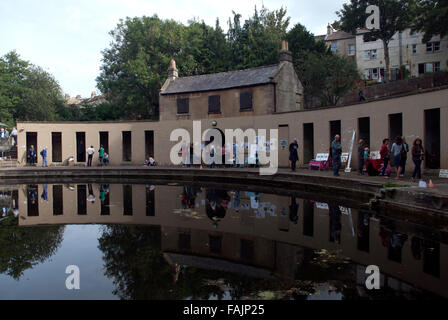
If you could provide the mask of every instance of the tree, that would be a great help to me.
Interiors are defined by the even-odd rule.
[[[442,38],[448,34],[448,0],[417,0],[414,13],[414,23],[413,30],[424,32],[423,43],[429,42],[433,36],[438,35]]]
[[[306,84],[305,89],[308,96],[320,98],[322,106],[336,106],[341,98],[355,86],[356,82],[361,78],[355,62],[346,57],[335,54],[323,54],[311,53],[308,58],[306,63],[306,67],[303,72],[302,81]]]
[[[355,34],[360,29],[365,28],[366,21],[369,16],[366,10],[369,5],[375,5],[379,7],[380,11],[380,29],[364,33],[364,41],[372,41],[381,40],[383,44],[385,64],[385,78],[386,82],[390,80],[390,68],[389,43],[397,32],[401,32],[411,26],[411,0],[370,0],[369,2],[362,0],[351,0],[350,3],[344,4],[342,9],[336,13],[340,19],[334,26],[341,30]]]
[[[65,108],[61,88],[53,76],[41,68],[21,59],[17,53],[13,51],[0,58],[0,121],[13,126],[17,120],[24,121],[34,121],[57,120],[62,118],[66,111]]]
[[[290,18],[286,16],[286,9],[282,8],[274,11],[269,11],[264,5],[259,13],[255,7],[254,15],[243,23],[245,24],[241,27],[241,15],[233,12],[233,21],[229,19],[228,41],[231,49],[233,62],[231,66],[232,70],[249,68],[273,64],[278,62],[278,51],[280,48],[281,41],[285,39]]]
[[[311,54],[322,55],[331,55],[331,52],[323,41],[316,41],[314,35],[307,30],[302,24],[296,24],[287,34],[286,38],[289,43],[289,48],[292,53],[294,66],[297,73],[304,87],[305,98],[306,100],[310,99],[319,92],[322,88],[320,87],[314,88],[315,82],[311,81],[307,81],[308,62]]]
[[[10,214],[6,220],[2,221],[0,231],[0,241],[2,245],[0,247],[0,274],[6,274],[17,280],[22,276],[24,271],[33,268],[37,263],[42,263],[54,255],[57,249],[60,245],[62,241],[64,228],[63,226],[49,226],[26,228],[18,227],[18,218]]]

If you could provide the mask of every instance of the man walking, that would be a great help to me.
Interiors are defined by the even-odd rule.
[[[42,157],[42,167],[48,167],[47,158],[47,147],[44,147],[41,151],[40,153]]]
[[[342,146],[340,140],[340,135],[336,135],[334,140],[331,144],[331,153],[333,161],[333,172],[334,176],[339,176],[339,172],[341,165]]]
[[[87,166],[90,167],[91,167],[92,163],[93,155],[95,151],[93,147],[94,146],[90,146],[86,151],[88,155],[88,159]]]

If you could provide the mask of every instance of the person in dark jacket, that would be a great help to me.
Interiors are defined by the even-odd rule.
[[[331,155],[333,162],[333,175],[335,176],[339,176],[339,171],[341,167],[341,162],[342,150],[341,139],[340,135],[336,135],[335,138],[331,144]]]
[[[295,138],[294,142],[291,143],[289,147],[289,150],[290,154],[289,159],[291,162],[291,167],[292,171],[295,171],[296,169],[296,163],[299,159],[298,152],[298,148],[299,148],[297,140]]]
[[[413,144],[412,151],[412,159],[415,165],[415,168],[412,177],[414,181],[416,177],[421,180],[421,166],[422,162],[424,159],[424,154],[425,154],[421,138],[416,138]]]
[[[27,158],[29,164],[31,165],[35,165],[37,161],[37,157],[36,150],[35,150],[33,145],[31,145],[28,151]]]

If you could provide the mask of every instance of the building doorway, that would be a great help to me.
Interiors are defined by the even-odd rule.
[[[145,131],[145,155],[146,157],[150,156],[154,158],[154,159],[156,158],[154,154],[154,131]]]
[[[132,132],[130,131],[123,131],[122,134],[122,147],[123,153],[122,160],[125,162],[131,162],[132,160]]]
[[[370,117],[364,117],[358,119],[358,133],[359,139],[365,140],[364,141],[365,145],[369,146],[370,148]]]
[[[32,145],[36,151],[36,154],[38,155],[37,137],[37,132],[27,132],[26,135],[26,154]],[[38,162],[39,158],[38,156],[36,158],[36,163]]]
[[[426,168],[431,169],[440,169],[440,108],[435,109],[425,110],[425,132],[424,143],[426,154]]]
[[[77,154],[76,159],[77,162],[86,162],[86,151],[85,136],[85,132],[76,132],[76,150]]]
[[[395,140],[397,136],[403,136],[403,120],[402,113],[398,113],[396,114],[390,114],[389,117],[389,136],[392,144]]]
[[[99,132],[99,138],[100,146],[102,145],[105,151],[105,152],[109,154],[109,132]]]
[[[62,162],[62,133],[60,132],[52,132],[52,162]]]
[[[341,126],[341,122],[340,120],[336,120],[334,121],[330,121],[330,146],[331,144],[331,143],[334,139],[336,135],[340,135],[341,137],[341,141],[342,143]]]
[[[305,164],[309,163],[313,158],[314,160],[314,124],[312,123],[306,123],[304,124],[303,125],[303,135],[304,139],[303,143],[304,159],[304,164]]]
[[[282,167],[288,167],[290,166],[289,159],[289,145],[290,141],[289,132],[289,126],[287,125],[279,125],[279,144],[278,148],[279,166]]]

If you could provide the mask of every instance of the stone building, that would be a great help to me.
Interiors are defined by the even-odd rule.
[[[324,41],[331,50],[332,52],[349,58],[355,60],[356,58],[356,36],[354,35],[340,30],[336,31],[329,25],[327,27],[327,34],[321,38],[317,38],[316,40],[320,39]]]
[[[185,119],[194,120],[208,118],[237,117],[245,117],[303,110],[303,88],[292,63],[292,55],[288,48],[288,43],[284,41],[280,52],[278,64],[243,70],[188,77],[179,77],[175,61],[171,61],[168,78],[162,88],[160,94],[160,121]]]
[[[422,43],[423,35],[422,33],[411,32],[410,28],[395,34],[389,45],[391,79],[395,81],[398,77],[400,66],[404,66],[410,73],[411,77],[417,77],[425,73],[430,73],[444,70],[448,70],[448,37],[441,39],[440,36],[434,36],[429,43]],[[356,36],[356,59],[358,67],[367,80],[377,80],[384,77],[385,64],[383,44],[381,40],[365,42],[363,37],[366,31],[362,29]]]
[[[390,68],[391,80],[396,80],[400,79],[400,75],[399,71],[401,66],[408,70],[411,77],[417,77],[427,73],[448,70],[448,37],[441,39],[440,36],[434,36],[429,43],[422,43],[423,34],[406,29],[402,32],[397,32],[389,44]],[[385,65],[383,44],[381,40],[364,42],[364,34],[370,31],[361,28],[355,35],[339,30],[335,31],[329,24],[327,30],[327,34],[315,37],[316,41],[321,40],[325,42],[332,52],[345,56],[355,60],[359,70],[366,80],[372,80],[381,81],[385,75]]]

